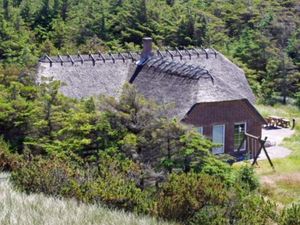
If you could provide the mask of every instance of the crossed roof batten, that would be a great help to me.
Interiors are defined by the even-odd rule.
[[[65,56],[60,55],[54,56],[49,56],[45,54],[42,58],[40,58],[39,62],[47,62],[51,64],[55,63],[59,63],[62,65],[65,63],[71,63],[73,64],[77,62],[92,62],[92,63],[96,62],[101,62],[105,63],[107,61],[122,61],[124,62],[128,60],[136,61],[139,60],[140,54],[139,52],[125,52],[128,54],[124,54],[120,52],[114,53],[109,52],[108,54],[104,54],[99,51],[96,53],[90,53],[85,55],[79,53],[79,51],[77,55],[72,55],[68,54]],[[199,57],[200,54],[205,55],[208,59],[210,55],[217,57],[217,52],[212,47],[208,50],[202,47],[198,48],[198,49],[194,48],[188,49],[186,48],[182,51],[177,48],[173,50],[166,49],[165,51],[157,50],[157,55],[163,58],[180,58],[181,61],[185,58],[191,60],[193,56]],[[93,55],[93,57],[90,56]]]
[[[146,64],[148,67],[147,71],[151,69],[155,72],[163,73],[176,76],[181,77],[185,79],[198,80],[201,78],[210,78],[213,83],[214,78],[213,77],[209,72],[209,71],[204,68],[202,68],[199,66],[190,65],[185,62],[183,63],[179,61],[169,60],[166,58],[161,58],[154,57],[149,60]]]

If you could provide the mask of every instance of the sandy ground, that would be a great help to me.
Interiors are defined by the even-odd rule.
[[[268,137],[267,141],[269,141],[272,145],[271,147],[267,147],[266,149],[271,159],[278,158],[282,158],[286,157],[292,152],[290,149],[280,146],[284,138],[292,136],[294,134],[294,130],[293,130],[286,128],[278,128],[274,129],[263,129],[262,132],[262,137]],[[263,150],[260,155],[258,160],[264,160],[267,158]]]

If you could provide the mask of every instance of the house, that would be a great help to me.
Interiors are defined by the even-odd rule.
[[[141,54],[133,53],[102,54],[101,51],[97,54],[49,57],[47,55],[40,59],[38,69],[37,78],[40,82],[42,77],[52,77],[65,83],[61,88],[61,92],[69,97],[80,98],[103,94],[118,97],[125,82],[129,82],[135,85],[139,91],[146,97],[154,100],[161,104],[175,103],[175,107],[169,110],[169,116],[179,118],[182,122],[195,126],[198,131],[220,145],[211,150],[215,154],[227,153],[236,156],[243,154],[249,143],[242,143],[244,132],[250,133],[256,136],[261,136],[261,126],[266,122],[254,107],[255,97],[247,81],[244,72],[220,53],[212,49],[180,49],[152,52],[152,38],[143,38],[143,50]],[[236,150],[241,145],[241,151]]]

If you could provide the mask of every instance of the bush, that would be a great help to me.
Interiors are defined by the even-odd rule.
[[[8,144],[4,142],[4,141],[1,137],[0,139],[0,171],[2,170],[7,171],[11,171],[17,169],[22,163],[23,162],[22,157],[16,154],[14,154],[10,152]]]
[[[231,197],[230,197],[228,202],[224,205],[215,205],[207,206],[201,209],[196,213],[194,217],[189,220],[189,225],[227,225],[231,224],[238,225],[249,224],[258,225],[273,224],[277,221],[276,206],[270,202],[265,200],[261,197],[255,194],[245,195],[237,189]]]
[[[69,166],[67,162],[54,158],[50,160],[41,158],[42,157],[37,157],[32,160],[26,162],[23,166],[12,172],[11,176],[11,180],[15,186],[19,189],[28,193],[39,193],[41,192],[48,195],[61,196],[76,197],[76,193],[75,193],[78,188],[78,182],[76,179],[75,170]]]
[[[152,207],[152,202],[147,193],[138,188],[134,180],[131,180],[124,175],[125,171],[120,171],[115,167],[121,167],[111,159],[107,159],[107,162],[102,162],[105,168],[98,167],[89,165],[85,167],[81,167],[73,165],[66,161],[57,158],[45,159],[41,157],[36,157],[29,161],[12,173],[11,180],[17,188],[28,193],[43,193],[49,195],[63,197],[70,197],[88,203],[97,203],[104,204],[110,207],[115,208],[123,209],[127,211],[131,211],[149,213]],[[123,168],[120,170],[129,170]]]
[[[210,176],[203,174],[187,173],[189,174],[171,174],[168,181],[163,185],[159,194],[158,199],[157,208],[158,216],[162,217],[166,219],[181,221],[186,221],[194,216],[196,212],[197,212],[206,206],[213,205],[222,205],[227,199],[227,193],[222,182]]]
[[[260,196],[252,193],[252,194],[241,195],[237,194],[233,197],[228,205],[227,210],[227,217],[229,218],[230,224],[248,224],[259,225],[274,224],[277,219],[276,209],[276,205]]]
[[[251,191],[256,190],[259,186],[259,181],[255,174],[253,167],[248,166],[244,166],[238,171],[237,180],[241,185],[242,186],[250,190]]]
[[[229,185],[230,186],[234,184],[235,180],[235,176],[234,171],[230,165],[217,159],[213,158],[212,158],[207,162],[205,163],[201,171],[202,173],[210,175],[219,179],[227,185]]]
[[[300,225],[300,204],[294,204],[291,206],[286,208],[282,211],[280,223],[282,225],[292,225],[290,224],[296,225]]]
[[[143,191],[136,186],[135,182],[126,179],[120,175],[110,175],[103,178],[99,177],[95,180],[85,183],[81,188],[83,191],[83,196],[85,201],[93,203],[103,203],[109,207],[114,208],[124,209],[126,211],[133,211],[139,213],[149,213],[152,207],[152,202],[146,191]]]
[[[203,208],[195,214],[195,216],[189,221],[189,225],[222,225],[229,224],[229,220],[226,217],[226,210],[224,207],[216,206],[208,206]]]

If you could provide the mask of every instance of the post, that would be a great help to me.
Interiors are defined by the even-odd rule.
[[[294,129],[296,124],[296,120],[294,119],[292,119],[292,129],[291,127],[292,131]]]

